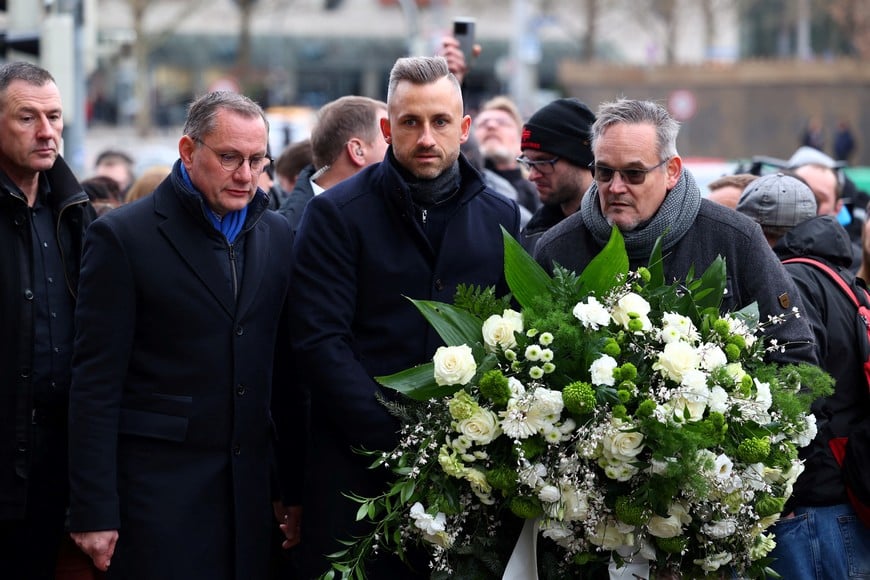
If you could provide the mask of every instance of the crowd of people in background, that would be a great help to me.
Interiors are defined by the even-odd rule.
[[[797,306],[804,315],[774,327],[775,338],[791,347],[772,354],[774,361],[816,363],[837,378],[835,393],[812,408],[822,428],[806,454],[806,469],[779,521],[775,568],[784,578],[845,578],[850,565],[870,569],[870,531],[856,519],[827,442],[870,424],[870,403],[850,304],[808,266],[781,264],[792,256],[811,256],[833,267],[847,280],[867,279],[870,263],[866,194],[843,171],[862,142],[843,119],[829,144],[819,118],[811,118],[792,156],[774,169],[720,176],[702,191],[676,148],[679,125],[659,103],[625,98],[602,104],[558,98],[524,118],[508,96],[493,96],[471,117],[463,107],[462,82],[468,66],[455,39],[447,37],[437,57],[399,58],[391,72],[386,102],[352,94],[323,105],[309,137],[274,153],[268,150],[268,123],[261,107],[239,93],[206,93],[191,104],[174,166],[155,166],[135,175],[135,158],[120,148],[101,152],[89,177],[76,178],[58,153],[63,122],[60,94],[50,72],[24,62],[0,65],[0,329],[5,347],[0,353],[0,550],[10,579],[314,579],[331,568],[327,555],[365,529],[348,494],[377,495],[387,482],[354,448],[392,450],[398,423],[382,403],[389,395],[373,379],[428,361],[441,341],[405,297],[450,302],[459,284],[493,286],[504,295],[502,227],[549,271],[556,263],[580,272],[607,242],[613,224],[621,229],[632,266],[643,265],[657,239],[662,238],[667,278],[679,279],[724,255],[728,271],[725,310],[757,303],[763,316],[782,314]],[[423,556],[382,554],[366,568],[371,579],[426,577]]]

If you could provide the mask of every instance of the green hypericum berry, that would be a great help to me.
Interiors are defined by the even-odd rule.
[[[656,537],[655,540],[657,547],[666,552],[676,554],[682,552],[686,545],[686,541],[684,538],[677,536],[678,537],[666,538],[662,538]]]
[[[542,515],[543,511],[538,500],[534,498],[523,496],[514,496],[509,501],[509,509],[518,517],[525,519],[533,519]]]
[[[594,409],[596,401],[593,387],[588,383],[578,381],[569,384],[563,388],[562,396],[564,406],[570,412],[576,414],[585,414],[590,412]]]
[[[781,498],[765,495],[756,501],[756,511],[761,518],[768,517],[782,512],[785,504],[785,498]]]
[[[619,496],[616,501],[615,508],[615,514],[618,519],[626,524],[636,526],[644,525],[649,519],[647,510],[644,509],[643,506],[633,503],[631,499],[627,496]]]
[[[737,454],[737,458],[742,461],[749,464],[761,462],[770,454],[770,440],[766,437],[754,437],[745,439],[738,444]]]

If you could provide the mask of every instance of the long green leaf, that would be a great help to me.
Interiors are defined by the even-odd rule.
[[[482,342],[482,321],[468,312],[446,303],[432,301],[409,299],[423,315],[440,336],[447,346],[459,346],[465,344],[472,346]]]
[[[698,308],[702,310],[706,308],[719,308],[725,291],[727,276],[725,261],[721,256],[717,256],[700,278],[700,289],[694,293],[695,301]]]
[[[614,226],[609,240],[602,250],[590,261],[579,277],[580,286],[584,293],[592,293],[600,297],[615,286],[621,277],[628,273],[629,261],[625,248],[624,239],[618,228]]]
[[[506,281],[516,301],[523,307],[528,306],[533,298],[546,293],[552,279],[547,273],[525,250],[503,226],[502,229],[504,248],[504,264]]]
[[[390,375],[376,377],[377,381],[385,387],[392,389],[418,401],[426,401],[430,399],[450,395],[459,390],[462,386],[456,385],[438,386],[434,379],[434,364],[430,362]]]

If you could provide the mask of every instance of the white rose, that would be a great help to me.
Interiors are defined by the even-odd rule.
[[[508,349],[513,348],[517,345],[514,333],[523,331],[523,321],[522,314],[507,308],[501,316],[497,315],[490,316],[484,323],[482,327],[483,338],[488,350],[495,351],[499,346],[503,349]]]
[[[608,355],[603,355],[592,363],[589,370],[591,374],[591,382],[595,385],[603,385],[612,386],[616,383],[613,375],[613,371],[618,365],[616,360],[612,357]]]
[[[653,364],[653,369],[661,371],[664,376],[678,383],[682,382],[682,377],[685,372],[698,368],[700,361],[700,357],[696,349],[686,342],[680,341],[666,344],[662,352],[659,354],[657,362]]]
[[[681,535],[682,531],[682,525],[678,517],[671,515],[664,517],[657,515],[653,515],[647,524],[648,529],[650,534],[656,537],[665,538],[672,538]]]
[[[486,445],[490,443],[501,434],[498,417],[495,413],[487,409],[479,408],[471,417],[460,421],[457,425],[457,430],[470,440],[482,445]]]
[[[439,386],[452,385],[465,385],[472,379],[476,372],[477,366],[470,347],[466,345],[447,347],[443,346],[438,348],[433,358],[434,366],[434,379]]]
[[[724,538],[732,535],[736,532],[737,526],[733,519],[726,519],[720,521],[704,524],[702,527],[702,532],[711,538],[718,539]]]
[[[591,543],[600,547],[605,550],[614,550],[622,545],[626,544],[626,538],[624,533],[620,532],[615,521],[611,520],[604,520],[599,523],[592,532],[588,534],[588,538]]]
[[[632,318],[638,318],[642,323],[642,331],[649,331],[652,327],[648,315],[651,309],[649,303],[642,297],[636,293],[630,292],[618,300],[611,315],[612,319],[618,324],[627,329]]]
[[[581,323],[586,328],[596,330],[600,327],[607,326],[610,321],[610,315],[606,308],[593,296],[589,296],[586,303],[578,302],[573,309],[573,314]]]
[[[604,437],[602,441],[604,452],[606,456],[620,462],[629,462],[635,459],[638,454],[643,450],[643,443],[644,437],[642,433],[638,432],[613,431]]]
[[[582,521],[587,520],[589,508],[586,497],[576,490],[570,490],[572,491],[563,493],[564,511],[564,521]]]

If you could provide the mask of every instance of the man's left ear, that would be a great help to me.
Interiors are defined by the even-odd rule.
[[[668,190],[672,189],[676,184],[681,174],[682,168],[682,161],[679,155],[676,155],[671,158],[667,164],[668,180]]]

